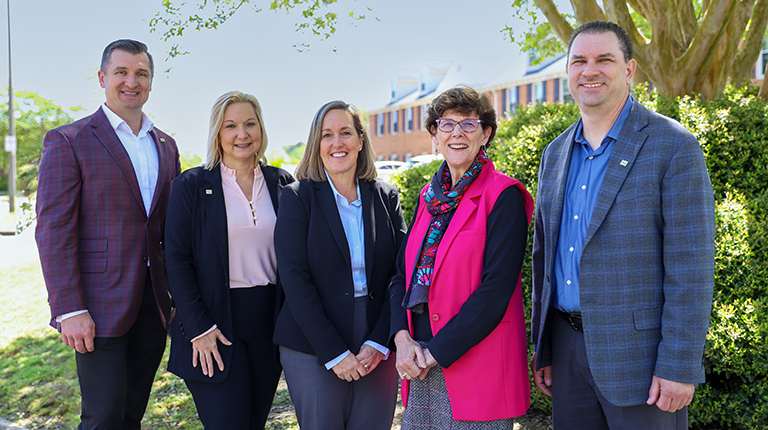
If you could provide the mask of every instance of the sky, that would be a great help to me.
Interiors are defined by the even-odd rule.
[[[149,21],[161,8],[162,0],[135,0],[119,2],[111,0],[10,0],[13,89],[33,91],[63,107],[80,106],[85,109],[71,114],[75,120],[93,113],[105,100],[97,75],[101,54],[107,43],[120,38],[137,39],[147,44],[155,60],[155,74],[152,91],[144,110],[158,127],[174,136],[182,153],[189,151],[204,158],[210,109],[216,98],[227,91],[238,90],[255,95],[261,104],[269,143],[268,153],[280,147],[306,140],[314,112],[327,101],[340,99],[366,110],[384,107],[390,98],[390,77],[395,69],[419,69],[425,60],[459,60],[480,68],[485,64],[503,67],[523,60],[518,46],[507,41],[502,30],[507,24],[522,31],[525,25],[514,18],[510,2],[503,0],[476,0],[472,2],[452,0],[339,0],[338,10],[364,12],[368,18],[354,24],[342,20],[335,35],[326,41],[294,31],[299,14],[269,11],[267,0],[258,3],[267,10],[255,13],[252,6],[245,6],[217,30],[190,31],[176,41],[189,55],[167,59],[172,42],[163,42],[160,32],[150,33]],[[8,44],[6,2],[2,2],[0,14],[0,85],[8,86]],[[309,43],[309,51],[298,52],[294,44]]]

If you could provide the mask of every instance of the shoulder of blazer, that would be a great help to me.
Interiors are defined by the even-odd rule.
[[[266,165],[262,165],[261,168],[266,180],[274,180],[278,185],[284,186],[296,181],[290,173],[283,169],[272,166]]]
[[[198,166],[186,170],[181,173],[174,181],[182,182],[187,183],[194,183],[199,186],[204,181],[209,181],[212,176],[217,174],[213,171],[217,171],[220,178],[220,173],[216,167],[212,170],[207,170],[202,166]]]

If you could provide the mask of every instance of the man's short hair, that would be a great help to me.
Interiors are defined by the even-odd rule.
[[[615,34],[618,40],[620,49],[623,53],[625,62],[627,62],[633,58],[633,49],[631,40],[627,32],[620,26],[614,22],[606,21],[592,21],[579,26],[572,34],[568,43],[567,58],[570,58],[570,53],[573,42],[579,34],[600,34],[608,32],[611,32]]]
[[[109,44],[104,50],[101,61],[100,70],[104,73],[106,73],[111,57],[112,52],[116,50],[121,50],[134,55],[145,53],[149,60],[150,74],[153,78],[154,72],[154,64],[153,59],[146,45],[141,42],[129,39],[119,39]]]

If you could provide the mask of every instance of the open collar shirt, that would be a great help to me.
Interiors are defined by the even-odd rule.
[[[618,117],[598,148],[593,150],[583,135],[583,123],[580,119],[576,130],[564,197],[560,228],[554,263],[555,308],[565,312],[580,312],[579,291],[579,264],[585,239],[597,197],[612,153],[621,131],[634,103],[633,97],[629,96]]]

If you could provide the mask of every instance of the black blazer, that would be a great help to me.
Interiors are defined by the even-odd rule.
[[[221,382],[229,373],[232,348],[218,348],[226,367],[222,373],[217,368],[212,379],[202,374],[201,369],[192,367],[192,347],[191,340],[208,330],[215,324],[228,339],[234,339],[231,316],[230,299],[227,220],[220,167],[216,165],[211,171],[200,167],[187,170],[174,180],[166,221],[165,237],[166,261],[170,290],[175,308],[175,318],[170,329],[171,337],[171,347],[168,370],[182,378],[208,382]],[[273,206],[277,212],[280,194],[284,186],[294,181],[292,176],[284,170],[269,166],[261,166]],[[277,296],[276,312],[283,299],[280,292]]]
[[[275,246],[280,276],[285,295],[285,303],[276,322],[275,343],[297,351],[318,356],[320,364],[327,363],[347,350],[355,352],[353,342],[354,289],[348,244],[329,183],[303,180],[286,187],[282,195],[275,234]],[[396,270],[396,257],[406,231],[397,190],[393,185],[380,181],[360,181],[365,242],[365,259],[369,298],[367,313],[369,333],[366,338],[386,347],[389,333],[390,313],[388,286]]]

